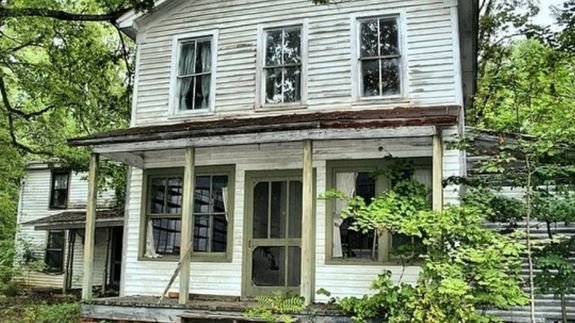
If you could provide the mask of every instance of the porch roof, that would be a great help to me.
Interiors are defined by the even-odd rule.
[[[83,211],[66,211],[31,221],[24,223],[26,225],[34,225],[35,230],[50,230],[73,229],[85,228],[86,218],[86,211],[82,210]],[[120,209],[103,209],[97,211],[96,218],[96,227],[110,227],[123,226],[124,220],[124,212]]]
[[[449,126],[457,124],[461,108],[455,105],[442,105],[444,106],[421,107],[400,107],[389,109],[343,111],[326,112],[300,113],[259,117],[226,118],[206,121],[194,121],[165,125],[157,125],[128,128],[91,136],[69,139],[70,146],[90,146],[122,144],[131,143],[221,136],[270,133],[292,131],[362,129],[391,128],[425,126]]]

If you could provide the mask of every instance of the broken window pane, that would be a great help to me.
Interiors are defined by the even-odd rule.
[[[297,102],[301,99],[301,28],[291,28],[266,31],[266,46],[264,74],[265,72],[265,104],[271,104]]]
[[[167,255],[178,255],[180,251],[180,246],[181,220],[172,218],[163,218],[159,219],[152,219],[153,234],[154,238],[155,249],[158,254]]]
[[[378,21],[374,19],[362,22],[360,29],[360,57],[369,57],[378,56]]]
[[[256,286],[285,286],[285,247],[258,247],[253,250],[252,257],[252,283]]]
[[[381,79],[383,95],[395,95],[400,93],[400,86],[399,59],[396,58],[392,59],[387,59],[381,60],[382,76],[382,81]]]
[[[363,89],[363,96],[379,96],[380,94],[379,64],[379,60],[367,60],[361,62],[361,70]]]
[[[381,19],[379,24],[380,28],[380,41],[379,45],[380,49],[379,54],[380,56],[393,55],[399,55],[398,42],[398,34],[397,25],[395,20],[385,20]]]

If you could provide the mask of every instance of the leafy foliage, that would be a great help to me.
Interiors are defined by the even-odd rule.
[[[252,318],[259,318],[264,320],[269,323],[275,323],[279,322],[290,323],[294,321],[288,314],[300,314],[304,308],[304,299],[299,296],[287,296],[280,292],[275,292],[270,296],[258,296],[256,299],[259,305],[255,307],[251,307],[246,310],[246,316]]]

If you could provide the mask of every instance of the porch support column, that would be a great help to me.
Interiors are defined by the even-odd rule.
[[[190,259],[191,251],[193,247],[192,242],[192,217],[194,206],[194,189],[195,167],[195,148],[187,148],[185,152],[185,164],[183,188],[183,194],[182,217],[181,225],[180,260],[181,267],[179,285],[179,304],[185,304],[189,301],[190,285]]]
[[[441,132],[441,129],[437,129],[436,134],[432,138],[432,165],[432,202],[433,210],[438,210],[438,211],[443,209],[443,187],[442,183],[443,177],[443,144]]]
[[[97,185],[99,162],[99,154],[95,153],[92,153],[90,159],[88,181],[88,194],[86,210],[86,217],[83,266],[82,291],[82,299],[87,300],[92,299],[93,271],[94,252],[95,242],[95,230],[96,218],[97,196]]]
[[[314,212],[313,207],[314,203],[313,188],[313,171],[312,140],[305,140],[303,143],[303,166],[302,189],[303,193],[302,202],[302,227],[301,250],[301,296],[305,298],[305,303],[310,304],[313,300],[314,293],[313,288],[313,266],[315,253],[313,249],[314,243],[313,239],[314,235],[314,221],[313,216]]]

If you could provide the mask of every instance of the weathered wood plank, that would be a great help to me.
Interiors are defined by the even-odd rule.
[[[97,185],[99,162],[99,154],[92,152],[90,160],[88,180],[88,193],[86,211],[86,222],[84,248],[84,257],[82,285],[82,299],[87,300],[92,298],[93,268],[95,240],[96,217],[97,195]]]
[[[314,212],[313,207],[314,203],[313,186],[313,144],[311,140],[305,140],[303,143],[303,154],[302,199],[302,227],[301,250],[301,296],[305,297],[305,302],[309,304],[314,301],[313,280],[313,264],[315,261],[314,243]]]
[[[190,288],[189,284],[190,278],[190,255],[192,247],[192,221],[194,205],[195,159],[195,148],[187,148],[185,154],[185,164],[183,190],[182,220],[181,223],[181,240],[180,245],[186,248],[180,251],[180,260],[181,264],[179,286],[179,300],[180,304],[185,304],[189,299],[189,294]]]

